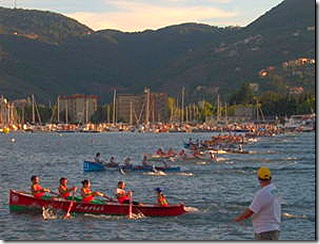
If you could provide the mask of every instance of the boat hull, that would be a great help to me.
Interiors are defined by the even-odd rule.
[[[10,209],[11,211],[20,210],[27,210],[32,211],[37,210],[41,211],[43,207],[49,207],[58,210],[62,210],[66,212],[70,206],[72,201],[59,198],[45,199],[36,199],[31,195],[26,193],[20,192],[14,190],[10,190],[9,203]],[[107,202],[104,204],[94,204],[79,202],[74,201],[71,208],[71,212],[78,213],[84,213],[108,215],[128,215],[129,211],[129,204],[122,204],[115,202]],[[171,205],[164,207],[151,204],[145,204],[141,205],[132,205],[132,213],[137,214],[142,214],[145,216],[154,217],[177,216],[186,213],[185,206],[184,204],[177,204]]]
[[[141,172],[152,172],[156,171],[171,172],[180,172],[181,170],[181,168],[179,167],[164,167],[154,166],[156,167],[150,166],[145,166],[135,165],[132,165],[128,166],[121,167],[123,171]]]
[[[88,161],[84,161],[83,166],[83,168],[84,172],[101,171],[105,171],[106,169],[106,168],[103,164],[99,163],[92,162]]]
[[[150,161],[160,161],[167,160],[174,161],[175,156],[173,155],[166,155],[150,154],[145,154],[147,157],[149,162]]]
[[[151,172],[157,170],[155,171],[172,172],[180,172],[182,168],[178,167],[164,167],[154,166],[156,167],[151,166],[133,165],[125,166],[117,166],[109,167],[105,165],[99,163],[88,161],[84,161],[83,166],[84,173],[85,172],[90,172],[99,171],[112,170],[119,169],[119,167],[123,170],[127,172],[131,171],[134,172]]]

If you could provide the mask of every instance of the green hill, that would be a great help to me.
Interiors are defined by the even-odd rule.
[[[14,34],[19,36],[23,36],[32,39],[39,40],[45,42],[56,43],[60,43],[72,37],[80,37],[86,35],[91,32],[94,32],[91,29],[70,18],[64,16],[60,14],[54,13],[47,11],[46,12],[35,10],[11,9],[4,8],[0,7],[1,24],[0,27],[0,34]]]
[[[30,10],[0,8],[1,23],[0,32],[0,70],[0,82],[3,94],[10,99],[25,97],[34,93],[38,100],[45,103],[55,100],[58,95],[68,95],[76,93],[98,94],[100,102],[107,102],[111,100],[113,88],[117,89],[119,93],[142,93],[144,86],[150,86],[152,91],[166,91],[172,96],[177,96],[184,85],[188,99],[193,100],[213,96],[219,92],[222,96],[227,97],[246,82],[256,82],[260,84],[261,89],[277,89],[269,84],[273,82],[259,76],[261,70],[273,66],[280,70],[283,62],[297,59],[301,57],[315,58],[315,1],[307,0],[302,5],[300,0],[286,0],[244,28],[236,27],[222,28],[200,24],[190,23],[166,27],[158,30],[149,30],[141,32],[127,33],[114,30],[103,30],[95,32],[74,20],[55,13]],[[303,83],[308,90],[315,92],[314,76],[311,69]],[[297,79],[281,71],[277,73],[283,76],[288,85],[297,85]]]

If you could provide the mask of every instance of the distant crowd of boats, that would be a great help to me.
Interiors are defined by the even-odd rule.
[[[121,123],[104,123],[96,124],[90,123],[82,125],[72,124],[64,124],[60,123],[56,124],[52,123],[43,125],[34,125],[30,124],[18,125],[8,125],[0,127],[0,132],[7,133],[11,131],[34,132],[45,132],[68,133],[90,133],[113,132],[129,132],[152,133],[166,133],[189,132],[243,132],[257,134],[275,134],[287,132],[307,132],[315,130],[316,116],[315,114],[309,114],[305,115],[295,115],[285,119],[284,123],[280,124],[270,123],[257,124],[252,122],[240,123],[235,123],[219,125],[211,125],[204,123],[195,124],[189,123],[163,123],[159,122],[157,123],[141,124],[137,126]]]

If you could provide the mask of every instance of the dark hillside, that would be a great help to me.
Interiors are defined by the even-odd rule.
[[[293,0],[286,0],[266,13],[248,26],[234,33],[224,37],[219,44],[214,43],[180,60],[180,62],[167,69],[167,75],[173,80],[173,84],[178,84],[184,80],[190,88],[190,93],[195,93],[194,87],[206,87],[206,91],[210,90],[212,92],[207,96],[212,97],[217,91],[221,94],[230,94],[235,89],[245,82],[262,82],[259,76],[259,72],[263,69],[270,66],[276,66],[281,67],[283,62],[304,57],[315,59],[315,5],[314,1],[305,1]],[[310,91],[314,93],[315,89],[315,85],[311,88]]]
[[[54,13],[47,11],[46,12],[35,10],[13,9],[9,9],[0,7],[0,15],[1,17],[0,34],[14,34],[23,36],[32,39],[37,39],[48,42],[59,43],[70,37],[77,37],[81,36],[86,35],[90,32],[94,32],[91,29],[73,19],[64,16],[60,14]]]
[[[78,93],[99,95],[101,103],[110,102],[114,87],[121,93],[141,93],[146,85],[153,91],[166,92],[171,96],[178,96],[183,85],[186,89],[186,96],[188,100],[213,99],[219,93],[221,98],[229,96],[245,82],[257,82],[262,89],[273,87],[265,85],[266,79],[259,76],[260,71],[269,67],[281,68],[284,62],[301,58],[315,58],[315,1],[285,0],[244,28],[235,27],[223,28],[193,23],[170,26],[157,30],[148,30],[141,32],[127,33],[114,30],[103,30],[95,32],[74,20],[55,13],[31,10],[0,8],[0,66],[0,84],[7,97],[11,99],[24,97],[34,93],[38,100],[45,103],[55,100],[57,95],[68,95]],[[303,83],[308,91],[315,92],[315,81],[314,67],[310,68]],[[300,84],[298,78],[282,72],[275,72],[281,75],[288,87]]]
[[[285,0],[277,6],[268,11],[266,14],[260,17],[255,21],[248,25],[245,29],[249,31],[255,31],[255,32],[263,30],[265,32],[270,32],[275,33],[275,29],[277,32],[284,31],[291,31],[295,27],[299,28],[302,27],[315,26],[316,8],[316,1],[312,0],[303,0],[305,1],[297,0]]]

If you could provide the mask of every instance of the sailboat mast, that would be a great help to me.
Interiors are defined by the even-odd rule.
[[[220,96],[218,93],[217,100],[217,122],[219,122],[220,118]]]
[[[259,123],[259,109],[258,96],[256,99],[256,118]]]
[[[66,99],[65,102],[65,123],[68,124],[68,99]]]
[[[115,124],[116,118],[116,89],[114,89],[113,104],[113,124]]]
[[[57,121],[59,124],[60,120],[60,96],[58,96],[57,99]]]
[[[85,121],[86,125],[89,121],[89,101],[86,97],[86,119],[85,117],[86,123]]]
[[[132,101],[130,101],[130,122],[129,122],[131,126],[133,123],[133,110]]]
[[[109,125],[110,121],[110,105],[107,105],[107,122]]]
[[[181,106],[181,123],[185,122],[184,121],[184,97],[185,89],[183,86],[182,91]]]
[[[34,94],[31,95],[32,103],[32,124],[35,124],[35,101]]]
[[[150,97],[149,99],[150,89],[148,88],[146,88],[146,97],[147,95],[146,99],[147,97],[146,112],[146,124],[149,124],[149,119],[150,115],[149,117],[150,107]]]
[[[228,123],[228,119],[227,108],[227,104],[225,101],[225,123],[227,126]]]

